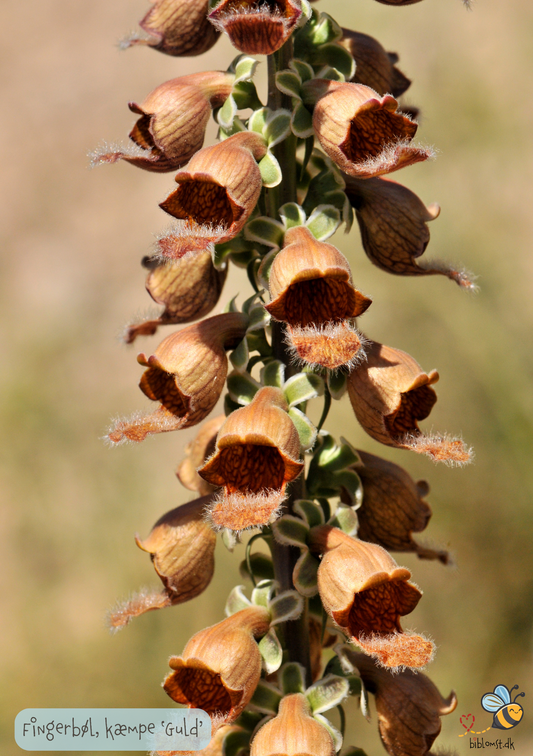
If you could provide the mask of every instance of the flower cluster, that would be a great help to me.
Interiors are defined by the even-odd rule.
[[[328,241],[343,223],[348,232],[356,216],[365,253],[378,268],[398,276],[444,275],[466,289],[474,289],[472,275],[450,264],[420,260],[430,239],[427,223],[439,215],[438,205],[426,206],[413,192],[387,175],[431,158],[434,151],[414,141],[418,128],[415,111],[399,101],[411,82],[397,66],[398,56],[364,33],[345,29],[304,0],[218,0],[156,0],[125,46],[146,45],[171,56],[195,56],[207,51],[224,32],[239,53],[226,71],[208,71],[175,78],[156,87],[142,102],[128,105],[138,118],[129,135],[130,146],[101,148],[92,156],[95,163],[125,162],[156,173],[175,171],[176,186],[159,206],[174,219],[171,227],[158,236],[152,255],[143,259],[148,294],[164,309],[156,316],[128,325],[124,339],[129,344],[166,326],[183,326],[136,359],[144,367],[139,386],[156,408],[114,422],[106,437],[112,445],[197,426],[197,433],[175,471],[181,484],[197,498],[162,515],[139,548],[148,553],[164,588],[142,591],[109,612],[109,626],[117,630],[142,613],[189,602],[208,588],[213,575],[217,532],[231,551],[251,528],[258,531],[248,542],[241,572],[254,586],[249,599],[240,585],[229,595],[225,619],[193,635],[179,656],[171,656],[163,688],[174,702],[209,712],[213,734],[205,756],[249,751],[252,756],[336,756],[345,736],[322,713],[354,697],[366,702],[366,690],[374,694],[382,740],[390,755],[425,756],[440,730],[440,717],[456,707],[453,692],[446,700],[420,671],[434,658],[434,641],[401,625],[422,599],[422,591],[389,552],[410,552],[448,565],[450,555],[412,538],[426,528],[431,515],[426,481],[415,482],[403,467],[333,438],[323,427],[332,401],[343,401],[368,436],[391,449],[411,450],[452,466],[467,463],[473,454],[461,439],[421,429],[436,401],[437,370],[425,372],[409,354],[377,342],[360,330],[359,320],[373,303],[344,253]],[[239,308],[235,300],[213,315],[232,264],[246,269],[253,291]],[[268,55],[269,93],[262,103],[253,82],[258,62],[252,55]],[[203,146],[209,117],[219,125],[217,143]],[[271,554],[251,553],[255,539],[263,538]],[[318,425],[311,403],[322,396],[323,410]],[[322,651],[333,645],[334,658],[324,668]],[[388,5],[407,5],[419,0],[378,0]],[[225,414],[213,413],[222,399]]]

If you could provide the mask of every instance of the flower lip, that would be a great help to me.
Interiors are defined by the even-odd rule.
[[[254,0],[221,0],[209,14],[209,19],[219,31],[223,31],[227,33],[233,45],[242,52],[250,54],[271,54],[279,49],[289,37],[302,14],[300,0],[271,0],[267,2],[258,2]]]

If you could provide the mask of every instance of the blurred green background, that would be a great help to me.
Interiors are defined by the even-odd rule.
[[[100,441],[110,417],[147,406],[136,385],[141,373],[132,350],[119,344],[120,328],[134,314],[151,306],[139,261],[169,220],[157,206],[173,186],[172,175],[147,174],[126,164],[89,171],[86,153],[104,140],[124,140],[134,119],[126,107],[169,78],[201,69],[225,68],[235,53],[224,39],[200,59],[175,59],[141,48],[118,54],[116,42],[136,25],[149,6],[142,0],[93,0],[89,3],[33,0],[29,3],[4,3],[0,33],[2,170],[1,383],[1,555],[1,752],[7,756],[22,752],[13,742],[13,720],[19,709],[31,707],[163,707],[170,703],[160,686],[170,654],[178,654],[191,634],[221,618],[227,592],[237,583],[242,547],[233,558],[220,547],[216,577],[206,593],[191,604],[145,615],[114,637],[105,630],[104,615],[115,600],[157,580],[147,557],[134,546],[134,533],[146,536],[160,514],[191,498],[172,473],[192,433],[165,434],[139,445],[110,450]],[[460,697],[457,711],[445,719],[440,743],[467,752],[458,716],[472,712],[485,728],[491,717],[480,709],[480,697],[500,683],[526,690],[524,721],[512,732],[517,754],[533,753],[532,617],[533,613],[533,476],[532,231],[531,69],[533,61],[533,6],[526,0],[479,0],[468,13],[458,0],[430,0],[400,9],[368,1],[323,0],[319,7],[347,26],[376,36],[387,49],[400,53],[400,67],[414,82],[405,100],[422,108],[420,140],[439,149],[438,160],[410,168],[393,177],[417,192],[426,203],[437,201],[443,206],[425,256],[459,261],[479,275],[480,294],[471,296],[443,277],[408,279],[392,277],[374,268],[362,252],[357,228],[334,239],[351,261],[355,283],[375,301],[361,324],[370,337],[410,352],[426,370],[439,368],[438,402],[426,426],[462,434],[476,448],[476,463],[462,471],[438,467],[414,454],[380,448],[360,431],[346,399],[332,409],[330,429],[369,451],[386,456],[430,483],[433,518],[425,536],[455,553],[456,569],[400,556],[426,595],[404,625],[432,635],[439,651],[428,672],[445,696],[453,687]],[[354,711],[350,716],[350,741],[375,754],[384,753],[375,728]],[[220,304],[245,287],[243,274],[234,271]],[[138,345],[150,350],[159,337]]]

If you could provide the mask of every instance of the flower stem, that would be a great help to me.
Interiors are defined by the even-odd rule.
[[[278,186],[266,190],[266,202],[268,215],[277,219],[279,207],[287,202],[295,202],[297,198],[296,191],[297,182],[296,173],[296,154],[297,140],[293,134],[274,147],[273,152],[281,167],[283,178]],[[306,685],[312,684],[310,664],[307,601],[301,618],[283,624],[281,629],[282,641],[287,661],[298,662],[306,669]],[[268,107],[272,110],[283,108],[291,109],[291,99],[278,90],[275,83],[275,76],[277,72],[288,68],[292,55],[292,40],[290,39],[280,50],[268,57]],[[298,548],[283,545],[272,539],[271,548],[275,577],[281,591],[294,589],[292,578],[294,567],[300,555]],[[291,367],[285,339],[284,326],[278,322],[272,322],[272,345],[274,358],[282,361],[286,366],[286,378],[296,371]],[[303,474],[291,484],[289,496],[285,504],[285,511],[291,513],[294,501],[305,496]]]

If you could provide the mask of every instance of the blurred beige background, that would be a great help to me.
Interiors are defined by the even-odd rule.
[[[13,718],[26,707],[160,707],[170,703],[160,686],[169,655],[179,653],[189,635],[221,618],[227,592],[237,583],[242,547],[232,559],[221,547],[215,580],[205,594],[191,604],[144,616],[116,636],[108,635],[103,616],[116,599],[156,580],[147,556],[134,547],[134,532],[145,536],[160,514],[189,498],[172,473],[190,434],[167,434],[136,447],[108,450],[100,439],[111,416],[147,406],[136,385],[141,372],[133,351],[118,342],[122,326],[133,314],[150,306],[139,261],[168,220],[157,206],[173,186],[172,175],[148,174],[125,164],[89,171],[86,154],[103,140],[125,139],[133,120],[126,102],[141,99],[162,81],[198,69],[225,68],[235,53],[224,40],[201,59],[176,60],[142,48],[119,53],[115,43],[135,26],[149,6],[143,0],[4,3],[1,28],[2,260],[1,295],[1,516],[1,752],[7,756],[21,752],[13,741]],[[400,55],[400,67],[414,81],[406,99],[422,108],[420,140],[438,147],[437,161],[404,170],[395,178],[443,208],[425,256],[461,261],[479,275],[480,295],[467,295],[446,278],[399,279],[374,269],[362,251],[357,230],[334,240],[350,259],[356,284],[375,301],[361,325],[371,337],[412,353],[425,369],[440,369],[439,400],[427,426],[462,434],[476,449],[476,463],[465,470],[448,470],[405,452],[381,449],[360,431],[346,400],[332,409],[330,428],[360,446],[404,465],[414,477],[429,480],[434,514],[426,537],[453,550],[457,569],[400,557],[426,595],[405,625],[431,634],[440,649],[428,672],[446,696],[453,686],[460,697],[457,711],[446,719],[440,743],[467,753],[458,715],[473,712],[485,728],[491,717],[480,710],[480,697],[500,683],[526,690],[524,721],[512,732],[518,754],[532,753],[533,475],[532,230],[531,71],[533,60],[533,6],[526,0],[479,0],[469,14],[458,0],[431,0],[398,9],[367,0],[324,0],[319,5],[345,25],[373,35]],[[373,725],[350,713],[350,742],[366,747],[369,755],[384,753]],[[220,304],[244,287],[243,276],[234,273]],[[138,344],[149,350],[157,339]]]

